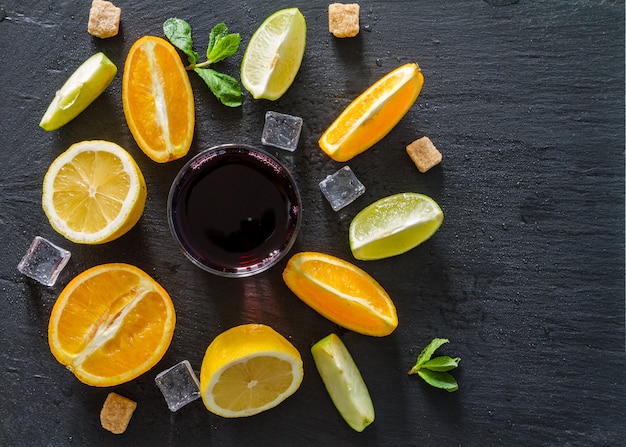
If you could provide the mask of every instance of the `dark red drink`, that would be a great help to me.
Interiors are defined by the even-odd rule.
[[[282,258],[294,243],[301,219],[301,200],[293,177],[278,160],[266,152],[243,145],[223,145],[202,152],[184,166],[173,183],[168,200],[168,213],[171,230],[187,257],[203,269],[224,276],[248,276],[265,270]]]

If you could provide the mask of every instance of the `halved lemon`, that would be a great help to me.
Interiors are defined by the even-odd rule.
[[[380,284],[366,272],[354,265],[337,257],[317,252],[302,252],[296,254],[289,260],[283,273],[283,278],[288,287],[304,302],[326,318],[345,328],[365,335],[384,336],[394,331],[398,324],[396,309],[390,297]]]
[[[44,178],[42,192],[42,205],[45,213],[54,229],[73,242],[87,244],[99,244],[114,240],[127,232],[137,223],[143,212],[147,194],[145,180],[137,164],[130,154],[117,144],[101,140],[79,142],[73,145],[53,161]]]
[[[241,79],[242,83],[255,99],[278,100],[292,84],[300,67],[303,58],[306,42],[306,20],[298,8],[290,8],[278,11],[267,18],[253,34],[244,54],[241,67]]]
[[[372,85],[353,101],[347,107],[328,128],[322,135],[318,142],[321,149],[334,160],[344,162],[363,152],[368,149],[388,134],[405,115],[416,100],[421,90],[424,78],[418,65],[414,63],[408,63],[394,70],[383,77]]]
[[[362,260],[373,260],[385,258],[405,253],[430,238],[439,228],[445,216],[438,204],[431,198],[425,195],[417,193],[402,193],[386,197],[375,202],[365,208],[356,215],[352,221],[349,230],[349,239],[350,247],[355,258]]]
[[[48,330],[48,339],[51,352],[58,361],[72,371],[79,380],[91,386],[113,386],[132,380],[152,368],[162,357],[168,348],[172,339],[176,318],[173,304],[168,294],[154,279],[137,267],[126,264],[113,263],[93,267],[76,276],[61,292],[52,310]]]
[[[246,324],[234,327],[218,335],[207,348],[201,368],[200,383],[202,399],[208,410],[218,415],[229,418],[251,416],[272,408],[282,402],[299,388],[303,378],[303,366],[300,353],[289,341],[269,326],[258,324]]]

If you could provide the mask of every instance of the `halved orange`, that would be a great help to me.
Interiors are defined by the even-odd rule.
[[[353,101],[346,108],[321,136],[318,142],[321,149],[333,159],[340,162],[344,162],[365,151],[375,144],[388,134],[405,115],[416,100],[421,90],[424,79],[419,67],[416,63],[409,63],[398,68],[389,73],[372,85]]]
[[[55,358],[73,372],[80,381],[93,386],[113,386],[132,380],[152,368],[162,357],[170,345],[176,320],[173,304],[167,292],[153,279],[139,268],[127,264],[113,263],[93,267],[76,276],[62,291],[52,310],[48,330],[49,347]]]
[[[380,284],[366,272],[354,265],[337,257],[317,252],[302,252],[296,254],[289,260],[283,273],[283,278],[288,287],[304,302],[326,318],[345,328],[365,335],[384,336],[394,331],[398,324],[396,309],[390,297]]]
[[[130,50],[125,63],[122,84],[122,96],[124,113],[130,130],[138,145],[147,156],[157,162],[165,162],[181,158],[188,153],[193,137],[195,120],[194,99],[188,75],[176,50],[171,44],[162,38],[151,36],[144,36],[135,42]]]

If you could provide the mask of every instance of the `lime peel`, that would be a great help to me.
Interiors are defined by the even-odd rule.
[[[109,85],[117,73],[117,67],[104,53],[99,52],[87,59],[67,80],[62,87],[58,90],[43,116],[39,125],[46,131],[56,130],[66,124],[77,116],[93,102]]]

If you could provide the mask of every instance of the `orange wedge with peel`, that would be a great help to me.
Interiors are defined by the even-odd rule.
[[[173,304],[167,292],[153,279],[139,268],[126,264],[115,263],[100,265],[89,269],[75,277],[60,294],[52,310],[48,330],[48,339],[51,352],[58,361],[69,369],[80,381],[93,386],[113,386],[130,381],[152,368],[162,357],[168,348],[172,339],[176,318]]]
[[[135,42],[131,48],[125,62],[122,83],[122,97],[124,113],[130,130],[137,144],[146,155],[156,162],[166,162],[183,157],[188,153],[193,138],[195,119],[194,100],[189,78],[175,47],[161,37],[145,36]]]
[[[372,85],[353,101],[348,106],[327,129],[322,135],[318,142],[321,149],[333,159],[339,162],[345,162],[368,149],[388,134],[404,116],[415,102],[421,90],[424,78],[417,63],[410,63],[399,67],[386,75]]]
[[[351,263],[327,254],[315,252],[302,252],[296,254],[289,260],[283,273],[283,279],[294,294],[324,317],[345,328],[365,335],[384,336],[394,331],[398,324],[396,309],[390,297],[380,284],[366,272]]]

